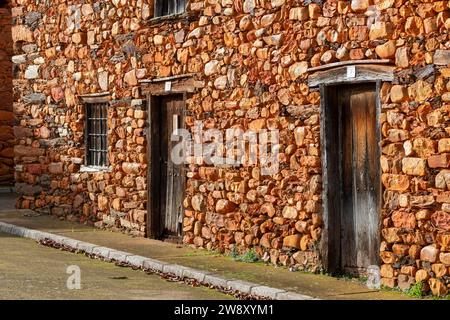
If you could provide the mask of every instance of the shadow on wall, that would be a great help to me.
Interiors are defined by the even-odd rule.
[[[14,180],[14,156],[13,152],[14,142],[14,137],[13,128],[14,124],[13,103],[12,62],[11,58],[13,54],[13,45],[11,32],[12,22],[11,13],[6,0],[0,0],[0,185],[12,185]]]

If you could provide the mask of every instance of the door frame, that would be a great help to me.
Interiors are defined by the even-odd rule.
[[[344,84],[350,85],[355,84],[371,83],[375,85],[376,107],[376,136],[378,142],[382,139],[380,122],[381,106],[380,91],[383,82],[392,82],[394,78],[393,72],[395,67],[377,64],[372,65],[366,63],[359,65],[346,62],[341,65],[334,65],[331,69],[324,66],[309,71],[317,71],[310,75],[308,81],[310,88],[318,87],[320,92],[320,133],[322,172],[322,198],[323,220],[324,226],[319,247],[321,259],[324,268],[330,272],[335,273],[340,271],[341,255],[341,229],[334,230],[335,221],[338,220],[340,227],[340,207],[338,207],[338,217],[331,214],[333,210],[332,206],[336,205],[335,201],[337,201],[328,195],[337,194],[336,185],[329,177],[328,169],[330,160],[329,158],[330,138],[328,132],[328,123],[330,118],[327,108],[328,103],[327,94],[329,86],[334,86]],[[378,182],[375,184],[379,186],[378,193],[378,225],[377,242],[381,244],[381,212],[383,200],[382,198],[381,167],[380,161],[377,161]],[[381,156],[381,148],[379,143],[376,152],[376,156],[379,160]],[[339,170],[342,166],[340,155],[338,162]],[[377,259],[377,264],[380,265],[380,258],[378,254]]]
[[[189,95],[196,91],[195,81],[190,74],[182,75],[157,79],[140,81],[141,85],[142,93],[146,97],[147,105],[147,129],[146,133],[147,141],[147,207],[147,216],[146,233],[148,238],[155,239],[161,239],[163,230],[161,230],[161,214],[159,206],[159,197],[154,197],[154,190],[160,190],[159,179],[152,176],[152,169],[155,170],[159,161],[154,161],[153,150],[154,141],[152,133],[156,128],[152,119],[152,112],[156,112],[158,107],[156,99],[162,96],[179,95],[183,95],[183,119],[186,118],[187,110],[186,101]],[[186,168],[183,164],[182,170],[183,192],[183,199],[186,191]],[[184,120],[180,128],[185,128]],[[170,85],[166,84],[170,81]]]

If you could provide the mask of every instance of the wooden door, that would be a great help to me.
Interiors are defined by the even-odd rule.
[[[175,163],[172,161],[171,154],[173,148],[178,142],[175,135],[177,134],[175,129],[180,129],[184,121],[183,117],[184,103],[183,95],[168,95],[151,99],[151,145],[151,160],[152,162],[150,176],[150,187],[151,191],[149,195],[151,199],[150,222],[152,224],[150,232],[155,238],[177,238],[181,236],[183,211],[182,207],[184,191],[184,183],[183,164]]]
[[[378,142],[376,135],[376,100],[375,87],[371,85],[360,85],[350,88],[346,88],[342,96],[341,112],[342,130],[341,136],[342,172],[342,199],[341,222],[341,268],[345,271],[352,273],[359,273],[369,266],[377,264],[379,247],[378,238],[378,222],[379,218],[378,205],[379,174],[377,165],[379,158],[377,154]]]
[[[381,191],[379,165],[379,155],[377,119],[377,97],[375,84],[359,84],[348,86],[337,86],[322,88],[323,99],[322,104],[323,119],[322,128],[325,193],[324,199],[325,209],[325,217],[327,232],[327,243],[326,247],[329,266],[335,271],[357,274],[364,274],[369,265],[379,265],[379,232],[380,210],[379,200]]]

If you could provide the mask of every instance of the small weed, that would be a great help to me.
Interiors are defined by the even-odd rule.
[[[408,297],[420,299],[428,298],[435,299],[448,299],[450,298],[442,297],[437,297],[429,295],[424,294],[424,286],[423,282],[419,282],[412,285],[409,289],[405,290],[402,290],[397,286],[393,288],[385,286],[381,286],[381,291],[394,292],[398,292],[407,295]]]
[[[360,276],[358,279],[358,281],[364,284],[366,284],[368,280],[368,277],[366,276]]]
[[[416,298],[422,298],[423,296],[423,282],[418,282],[413,285],[405,292],[408,296]]]
[[[252,248],[245,252],[244,254],[240,255],[239,254],[236,249],[236,247],[234,247],[232,251],[231,250],[230,255],[234,260],[249,263],[254,263],[259,261],[259,258],[254,248]]]
[[[257,255],[255,250],[252,247],[251,249],[247,251],[244,255],[241,256],[240,261],[246,262],[249,263],[253,263],[258,261],[259,259],[258,255]]]

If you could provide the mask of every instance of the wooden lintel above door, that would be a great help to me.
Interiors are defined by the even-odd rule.
[[[392,82],[394,79],[394,72],[395,66],[383,64],[384,60],[377,63],[350,63],[346,61],[344,62],[337,63],[330,67],[326,68],[323,66],[309,69],[308,72],[312,72],[308,78],[308,85],[311,87],[317,87],[322,84],[325,85],[335,85],[349,83],[355,83],[374,82],[379,80],[383,81]]]
[[[142,92],[145,95],[149,94],[154,96],[159,95],[164,95],[180,93],[190,93],[194,92],[200,88],[203,87],[203,83],[194,79],[193,74],[184,74],[175,76],[160,78],[145,80],[140,81]]]

